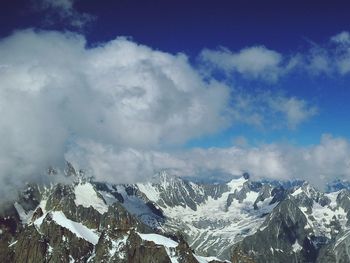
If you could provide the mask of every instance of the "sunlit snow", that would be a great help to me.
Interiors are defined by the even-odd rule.
[[[91,206],[95,209],[100,213],[103,214],[108,211],[108,207],[105,203],[103,199],[98,196],[93,186],[89,183],[85,183],[81,184],[78,184],[75,188],[75,201],[74,199],[76,206],[81,205],[85,207],[89,207]]]

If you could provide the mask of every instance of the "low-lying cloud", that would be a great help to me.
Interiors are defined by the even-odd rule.
[[[248,147],[234,146],[226,148],[217,148],[184,150],[170,153],[157,151],[141,151],[130,149],[115,153],[112,148],[106,148],[102,145],[93,143],[80,143],[79,147],[66,153],[66,157],[72,161],[76,167],[88,168],[97,180],[129,183],[135,180],[147,179],[150,173],[166,168],[176,175],[206,179],[202,177],[219,177],[227,178],[227,174],[239,176],[248,171],[254,180],[266,178],[280,180],[304,179],[308,181],[317,187],[322,188],[329,182],[336,179],[350,179],[350,142],[343,138],[335,138],[328,134],[323,135],[319,144],[306,147],[301,147],[285,144],[267,144],[256,147]]]
[[[317,113],[317,108],[304,100],[279,93],[250,93],[231,86],[225,81],[201,75],[201,70],[191,65],[185,54],[172,54],[156,50],[123,37],[91,47],[87,47],[85,38],[79,34],[67,32],[24,30],[0,40],[0,134],[3,139],[0,143],[0,184],[18,187],[31,180],[42,180],[48,166],[60,167],[66,159],[72,161],[77,167],[92,171],[97,179],[115,182],[135,182],[147,178],[159,169],[174,168],[184,174],[198,174],[199,166],[203,169],[212,169],[207,165],[217,160],[216,168],[230,173],[240,169],[224,169],[224,160],[210,155],[211,151],[217,151],[221,157],[230,149],[181,151],[180,147],[190,140],[222,131],[239,123],[255,126],[269,126],[273,123],[281,123],[280,127],[293,129]],[[245,170],[259,171],[257,167],[267,165],[261,171],[275,168],[278,173],[268,172],[260,174],[269,177],[275,176],[290,177],[279,170],[279,163],[269,163],[262,161],[242,162]],[[241,150],[241,156],[270,148],[249,151]],[[7,192],[3,187],[0,192],[0,198],[6,196]],[[176,152],[180,152],[185,158],[180,158]],[[205,157],[213,159],[205,163]]]

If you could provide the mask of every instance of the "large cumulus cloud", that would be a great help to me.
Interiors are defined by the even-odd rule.
[[[49,165],[56,165],[62,162],[65,153],[77,139],[93,141],[106,145],[111,145],[115,151],[128,147],[142,149],[156,148],[166,145],[181,144],[194,137],[215,132],[230,124],[230,120],[226,112],[229,101],[229,87],[213,81],[204,81],[188,62],[186,56],[182,54],[173,55],[155,50],[135,43],[125,38],[118,38],[107,43],[87,49],[84,37],[73,33],[37,32],[30,30],[18,32],[0,41],[0,110],[1,118],[0,123],[1,143],[0,158],[1,162],[0,171],[2,178],[18,178],[23,175],[36,173]]]
[[[185,171],[189,174],[193,173],[192,162],[179,158],[176,152],[181,151],[182,156],[195,157],[186,151],[182,151],[178,148],[191,139],[221,131],[237,122],[259,125],[267,120],[287,124],[281,126],[294,128],[301,123],[315,114],[315,108],[303,100],[278,94],[248,94],[240,92],[226,83],[207,76],[202,76],[199,70],[190,64],[185,54],[172,54],[155,50],[126,38],[120,37],[108,42],[88,46],[84,37],[76,33],[47,31],[23,30],[0,40],[0,133],[2,139],[0,143],[0,184],[12,187],[20,186],[27,181],[36,180],[44,180],[44,171],[50,166],[60,167],[66,158],[79,167],[92,171],[98,179],[115,182],[135,182],[146,178],[159,169],[168,168]],[[0,193],[2,198],[8,191],[3,187]]]

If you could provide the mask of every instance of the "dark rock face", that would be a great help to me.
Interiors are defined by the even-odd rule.
[[[158,204],[163,207],[172,207],[177,206],[188,207],[196,211],[198,205],[208,200],[209,197],[216,199],[222,195],[228,188],[226,184],[215,184],[211,185],[203,184],[198,184],[195,188],[193,183],[182,179],[176,176],[170,175],[164,172],[160,172],[153,180],[153,186],[159,190],[160,196],[160,201]]]
[[[95,188],[99,191],[104,191],[109,193],[113,196],[121,203],[125,202],[123,196],[119,193],[118,193],[116,189],[113,188],[113,186],[109,187],[104,183],[96,182],[94,182],[94,184]]]
[[[337,197],[337,202],[341,208],[342,207],[346,212],[349,212],[350,210],[350,192],[347,190],[342,190]]]
[[[129,237],[128,242],[132,245],[128,248],[127,253],[127,262],[134,263],[150,263],[154,262],[167,263],[171,261],[164,247],[158,246],[154,242],[148,241],[144,241],[135,233],[131,233]]]
[[[227,192],[229,190],[227,184],[214,184],[210,185],[206,184],[204,185],[200,185],[203,187],[204,191],[204,196],[208,197],[212,197],[213,199],[217,199],[221,197],[223,193]],[[205,197],[203,200],[202,198],[202,202],[207,200]]]
[[[66,162],[66,166],[64,172],[67,177],[73,176],[77,176],[77,173],[75,169],[71,163],[70,162]]]
[[[255,261],[244,252],[243,252],[238,246],[233,249],[233,253],[232,260],[231,258],[232,263],[253,263],[257,262]]]
[[[287,196],[287,193],[284,187],[282,186],[278,186],[280,187],[276,187],[272,190],[271,194],[273,197],[272,202],[271,200],[271,204],[277,203],[284,200]]]
[[[202,197],[195,194],[194,190],[190,186],[188,182],[179,179],[175,176],[172,176],[165,173],[161,173],[158,178],[159,182],[157,182],[157,186],[160,190],[160,196],[166,206],[172,207],[178,205],[185,207],[189,207],[194,210],[197,210],[197,203],[203,201]]]
[[[258,203],[263,201],[268,198],[271,197],[272,191],[272,187],[269,185],[263,185],[260,190],[259,193],[259,194],[255,202],[254,203],[254,209],[258,209]]]
[[[324,207],[325,206],[329,205],[331,202],[331,200],[329,198],[322,194],[322,195],[319,196],[317,201],[321,204],[320,205]]]
[[[306,217],[298,207],[292,200],[286,199],[279,204],[267,218],[263,224],[261,230],[259,230],[253,235],[247,237],[234,246],[232,260],[234,262],[262,262],[314,262],[318,253],[313,246],[309,236],[310,236],[311,232],[305,229],[307,222]],[[293,249],[293,247],[301,248],[299,249]]]
[[[46,252],[48,248],[48,243],[44,236],[37,231],[34,226],[30,226],[25,228],[23,232],[19,237],[17,243],[14,245],[15,249],[14,261],[17,262],[46,262]]]
[[[112,240],[111,240],[106,232],[102,232],[102,233],[97,244],[95,248],[95,257],[93,258],[93,262],[108,262],[111,256],[109,252],[112,248]],[[122,251],[116,251],[120,253]]]
[[[19,218],[16,210],[13,205],[10,206],[6,205],[1,212],[0,219],[0,259],[4,262],[13,262],[15,254],[14,252],[16,241],[16,237],[23,229],[22,225]]]
[[[247,180],[251,177],[250,176],[249,173],[245,172],[243,174],[243,178]]]
[[[245,198],[246,200],[247,194],[247,193],[251,191],[251,188],[249,182],[245,182],[243,185],[243,186],[239,191],[235,191],[233,195],[233,198],[237,199],[240,202],[238,203],[242,203]]]
[[[118,235],[120,231],[126,231],[133,228],[138,230],[142,232],[151,232],[150,228],[143,224],[133,216],[122,206],[117,202],[108,208],[108,212],[101,216],[100,225],[99,229],[102,231],[106,231],[110,236]]]
[[[229,207],[230,207],[232,203],[235,198],[235,195],[232,193],[230,193],[227,198],[226,205],[226,211],[227,211]]]
[[[34,209],[39,204],[39,200],[41,199],[39,190],[38,186],[33,184],[31,186],[30,183],[24,191],[23,194],[19,196],[18,202],[23,208],[26,211]]]
[[[74,202],[75,197],[73,185],[64,185],[58,184],[53,188],[48,197],[47,204],[46,203],[47,210],[59,210],[63,211],[66,216],[70,219],[74,221],[80,222],[92,228],[98,228],[100,224],[100,213],[92,207],[84,207],[80,205],[77,207]]]
[[[43,223],[40,228],[40,231],[45,238],[48,245],[53,248],[51,253],[48,248],[47,252],[47,256],[54,262],[70,262],[70,257],[79,262],[84,262],[88,259],[92,252],[94,247],[94,245],[83,239],[78,237],[67,229],[59,225],[51,220],[49,216],[46,216]]]
[[[149,202],[146,202],[146,206],[152,211],[152,213],[161,218],[164,218],[165,217],[161,208],[157,206],[154,202],[151,201],[147,201]]]
[[[197,261],[193,255],[193,253],[191,249],[185,240],[182,236],[179,236],[178,240],[179,244],[177,248],[176,246],[176,251],[175,253],[178,259],[179,263],[197,263]]]
[[[43,212],[41,208],[39,206],[34,212],[32,217],[31,220],[33,222],[37,219],[41,217],[42,215],[43,217]]]
[[[339,235],[339,236],[335,241],[334,243],[331,243],[321,249],[317,261],[317,263],[329,263],[327,262],[334,263],[332,262],[341,263],[346,263],[350,262],[350,252],[349,254],[350,248],[350,232],[346,231]]]
[[[74,200],[75,197],[74,192],[73,186],[69,185],[56,184],[50,192],[48,198],[46,206],[48,210],[55,209],[61,209],[65,207],[65,202],[68,202],[65,200]]]

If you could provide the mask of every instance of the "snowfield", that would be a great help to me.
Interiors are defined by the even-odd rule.
[[[74,234],[79,238],[81,238],[95,245],[97,244],[99,239],[99,235],[96,232],[80,223],[71,220],[66,217],[62,211],[51,211],[53,212],[49,212],[51,215],[53,220],[59,225],[67,229]],[[44,215],[34,221],[34,225],[39,229],[44,220],[48,213],[46,213]]]
[[[76,206],[81,205],[87,208],[91,206],[95,209],[100,213],[103,214],[107,212],[108,211],[108,207],[104,200],[97,195],[97,193],[91,183],[81,183],[76,186],[75,187],[75,202]]]
[[[166,246],[164,247],[174,248],[178,246],[178,243],[169,238],[156,234],[144,234],[138,233],[138,234],[141,238],[142,239],[147,241],[151,241],[155,243],[156,244]]]
[[[99,239],[99,235],[97,234],[92,230],[83,225],[83,224],[67,219],[63,212],[59,211],[53,211],[55,212],[51,212],[53,220],[59,225],[66,228],[76,235],[78,237],[84,239],[89,242],[95,245],[97,244]]]

